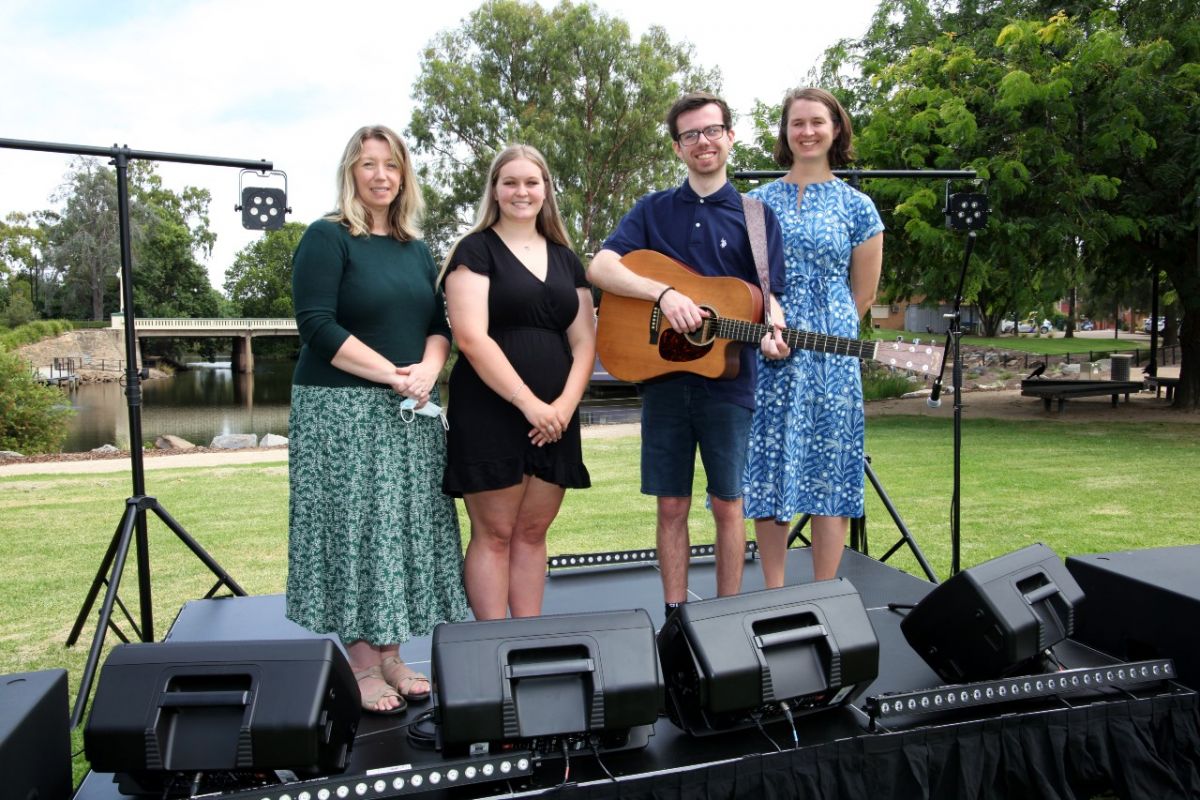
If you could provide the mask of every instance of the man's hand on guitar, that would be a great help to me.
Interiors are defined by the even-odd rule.
[[[791,351],[783,338],[782,328],[777,323],[772,325],[771,332],[763,337],[760,342],[761,351],[764,357],[769,360],[780,360],[789,356]]]
[[[659,307],[668,322],[677,333],[688,333],[696,330],[702,325],[704,318],[710,316],[687,296],[672,288],[664,291],[659,300]]]

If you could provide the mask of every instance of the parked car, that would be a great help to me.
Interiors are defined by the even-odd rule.
[[[1079,330],[1084,331],[1090,331],[1094,330],[1094,323],[1089,319],[1085,318],[1080,320],[1078,326]]]
[[[1017,327],[1019,333],[1033,333],[1039,331],[1042,333],[1049,333],[1052,328],[1051,322],[1047,319],[1043,319],[1039,324],[1033,316],[1020,321]],[[1009,319],[1004,319],[1001,323],[1000,329],[1002,333],[1011,333],[1013,329],[1013,320]]]
[[[1165,316],[1158,316],[1157,332],[1161,333],[1165,332],[1166,324],[1166,320]],[[1143,332],[1149,334],[1151,331],[1151,318],[1147,317],[1143,323]]]

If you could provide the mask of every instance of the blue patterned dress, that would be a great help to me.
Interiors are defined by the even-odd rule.
[[[752,421],[744,483],[744,514],[749,518],[788,521],[798,514],[856,517],[863,515],[864,447],[864,414],[859,360],[849,357],[796,350],[783,362],[759,361],[756,394],[757,405]],[[849,284],[850,251],[883,230],[882,221],[870,198],[838,179],[807,185],[800,205],[798,185],[778,180],[750,192],[771,207],[780,220],[784,239],[787,287],[782,302],[788,327],[857,339],[860,320]]]

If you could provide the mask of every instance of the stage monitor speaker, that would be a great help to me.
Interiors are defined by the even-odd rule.
[[[1073,634],[1077,608],[1085,598],[1082,590],[1055,553],[1043,544],[1035,544],[964,570],[933,589],[901,622],[901,630],[912,647],[940,677],[952,683],[994,679],[1027,672],[1043,671],[1042,656],[1049,648]]]
[[[72,783],[67,676],[66,670],[48,670],[0,676],[0,798],[15,800],[66,800],[71,796]]]
[[[358,690],[346,657],[332,640],[322,638],[296,640],[205,642],[172,642],[117,645],[102,668],[84,738],[84,749],[94,771],[117,773],[123,793],[160,792],[181,773],[286,769],[305,776],[344,771],[361,713]]]
[[[1179,682],[1200,691],[1200,639],[1197,635],[1200,620],[1200,545],[1193,545],[1071,557],[1066,560],[1067,568],[1087,594],[1088,602],[1081,611],[1074,639],[1123,660],[1173,658]]]
[[[644,609],[575,614],[438,625],[433,633],[432,664],[439,724],[439,737],[444,749],[480,754],[515,745],[543,754],[561,752],[563,744],[613,750],[636,745],[635,729],[655,723],[661,703],[662,683],[657,662],[652,621]]]
[[[667,692],[666,709],[671,721],[693,736],[741,728],[783,717],[785,701],[794,714],[840,705],[856,689],[878,676],[879,644],[858,592],[848,580],[837,579],[684,604],[668,618],[657,638]]]

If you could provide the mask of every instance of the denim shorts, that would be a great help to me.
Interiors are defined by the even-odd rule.
[[[692,496],[696,450],[698,446],[708,481],[706,493],[723,500],[736,500],[742,496],[743,476],[752,411],[728,401],[712,399],[704,385],[681,385],[677,382],[644,385],[642,395],[642,451],[641,456],[642,494],[664,497],[688,497]]]

